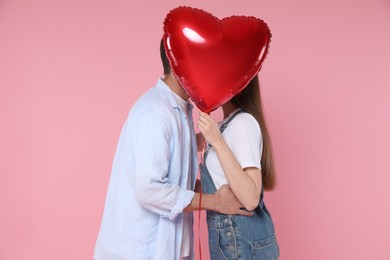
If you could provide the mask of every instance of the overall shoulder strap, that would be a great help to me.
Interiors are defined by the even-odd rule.
[[[239,114],[245,112],[247,112],[242,109],[240,109],[232,115],[226,122],[222,124],[220,128],[220,132],[223,133],[223,132],[231,121]]]
[[[239,114],[247,111],[244,111],[246,110],[240,109],[232,115],[226,122],[222,124],[220,128],[220,132],[223,133],[223,132],[231,121]],[[209,144],[208,143],[206,150],[205,149],[205,153],[204,157],[206,158],[206,156],[208,153],[209,148],[213,147]]]

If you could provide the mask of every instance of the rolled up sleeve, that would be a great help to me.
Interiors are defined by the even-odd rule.
[[[175,220],[178,215],[183,212],[184,208],[186,208],[191,202],[195,194],[193,191],[189,190],[181,190],[178,201],[177,200],[176,204],[171,211],[168,217],[172,220]]]

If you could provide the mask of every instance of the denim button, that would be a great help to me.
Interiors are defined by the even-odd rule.
[[[224,219],[224,223],[228,223],[229,220],[228,219]]]
[[[229,248],[231,250],[235,249],[234,248],[234,246],[230,245]]]
[[[227,232],[226,236],[227,235],[229,237],[233,234],[231,232]]]

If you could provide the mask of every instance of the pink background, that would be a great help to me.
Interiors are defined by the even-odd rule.
[[[385,0],[342,0],[314,1],[310,0],[250,1],[163,1],[13,0],[0,0],[0,238],[0,260],[26,259],[47,260],[91,259],[100,222],[114,153],[121,128],[129,110],[137,98],[155,83],[162,71],[158,50],[163,18],[169,10],[179,5],[188,5],[208,10],[220,18],[235,14],[252,15],[263,18],[270,26],[273,36],[269,55],[260,74],[264,104],[273,143],[278,177],[278,187],[274,192],[266,194],[266,201],[275,222],[282,260],[376,259],[390,260],[390,75],[390,3]],[[204,259],[208,259],[205,223],[201,222]]]

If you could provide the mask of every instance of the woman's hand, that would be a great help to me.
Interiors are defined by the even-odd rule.
[[[200,115],[198,123],[198,127],[200,131],[209,144],[215,148],[220,145],[223,141],[223,138],[217,123],[216,122],[211,116],[205,113],[201,112],[200,111]]]

